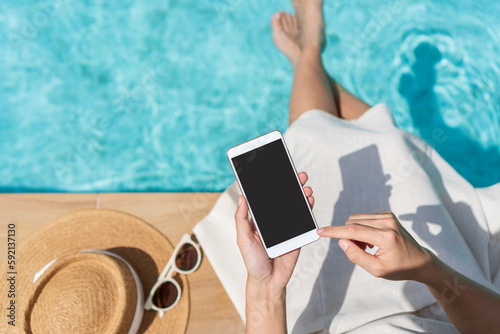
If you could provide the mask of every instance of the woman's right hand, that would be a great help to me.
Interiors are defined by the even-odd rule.
[[[344,226],[330,226],[318,229],[318,234],[323,237],[339,238],[339,246],[343,249],[350,261],[362,267],[374,276],[392,280],[414,280],[422,282],[424,280],[425,268],[432,263],[434,256],[431,252],[418,244],[415,240],[404,228],[392,212],[387,211],[377,214],[352,214]],[[366,244],[379,246],[379,248],[374,255],[366,253],[361,246]]]
[[[458,331],[462,333],[498,333],[500,322],[498,315],[500,308],[500,295],[461,274],[437,259],[433,253],[419,245],[415,240],[402,226],[392,212],[384,212],[377,214],[361,214],[351,215],[344,226],[330,226],[318,230],[318,234],[325,237],[339,238],[339,244],[351,261],[357,264],[375,276],[392,280],[414,280],[425,284],[436,299]],[[367,254],[362,247],[365,243],[380,247],[374,255]]]

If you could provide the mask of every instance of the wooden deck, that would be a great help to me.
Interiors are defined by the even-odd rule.
[[[0,250],[6,250],[7,223],[15,221],[17,228],[17,244],[41,225],[57,217],[73,211],[92,208],[111,209],[119,210],[136,216],[153,225],[165,235],[173,245],[177,244],[183,234],[191,231],[195,224],[203,218],[212,207],[221,193],[101,193],[65,194],[0,194]],[[207,259],[205,257],[198,271],[188,276],[191,301],[190,317],[186,333],[244,333],[244,326],[240,318]],[[1,251],[0,263],[5,260],[6,251]]]

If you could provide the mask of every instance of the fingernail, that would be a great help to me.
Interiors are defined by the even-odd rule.
[[[348,247],[348,246],[347,242],[343,240],[339,240],[338,245],[339,243],[340,248],[345,252]]]
[[[242,197],[240,196],[238,200],[238,206],[241,206],[242,202]]]
[[[319,228],[318,230],[317,228],[317,233],[320,234],[326,229],[323,228]]]

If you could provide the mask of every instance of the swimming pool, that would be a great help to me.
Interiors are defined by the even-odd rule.
[[[0,3],[0,29],[8,33],[0,35],[0,150],[0,191],[221,191],[234,180],[224,152],[228,147],[274,129],[286,130],[288,100],[292,77],[290,64],[272,45],[269,21],[272,13],[280,9],[292,10],[288,1],[198,0],[168,1],[85,1],[51,0],[43,3],[5,2]],[[324,54],[325,67],[347,88],[372,104],[383,102],[392,107],[398,126],[426,139],[456,169],[475,186],[486,186],[500,181],[500,24],[500,5],[495,2],[464,1],[458,6],[455,1],[400,1],[389,5],[384,1],[345,1],[327,1],[325,8],[328,44]]]

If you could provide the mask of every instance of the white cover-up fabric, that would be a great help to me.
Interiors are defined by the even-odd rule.
[[[319,226],[343,225],[351,213],[374,213],[390,210],[398,216],[402,224],[420,244],[434,252],[441,260],[465,275],[495,291],[500,292],[500,184],[484,189],[475,189],[421,139],[395,127],[390,110],[387,106],[380,104],[373,107],[357,120],[351,121],[343,120],[319,110],[308,111],[292,124],[285,134],[285,140],[298,171],[306,171],[309,175],[308,185],[313,188],[316,201],[313,211]],[[334,239],[323,239],[302,248],[296,268],[287,289],[287,320],[289,333],[331,332],[372,333],[414,332],[457,333],[455,329],[426,287],[414,281],[392,281],[376,278],[349,261]],[[207,257],[239,313],[244,321],[246,271],[236,241],[234,215],[239,190],[234,182],[220,197],[213,209],[194,229]],[[450,289],[443,292],[443,297],[452,301],[457,290],[450,281]]]

